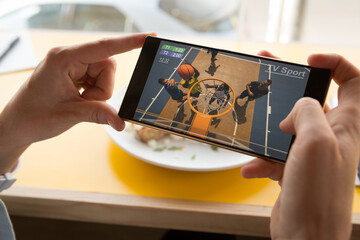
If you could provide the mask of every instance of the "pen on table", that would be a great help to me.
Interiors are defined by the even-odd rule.
[[[0,56],[0,62],[4,59],[9,52],[15,47],[18,42],[19,42],[20,38],[18,35],[17,37],[12,40],[6,49]]]

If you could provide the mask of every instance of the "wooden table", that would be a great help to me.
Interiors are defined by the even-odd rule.
[[[58,137],[34,144],[23,154],[21,167],[16,176],[18,180],[11,189],[4,191],[1,195],[11,214],[26,216],[139,226],[179,229],[259,236],[269,236],[269,219],[272,207],[280,190],[276,183],[266,179],[247,180],[242,177],[239,168],[214,172],[187,172],[167,169],[151,165],[135,158],[125,152],[112,142],[101,125],[81,123]],[[321,46],[288,45],[253,43],[243,43],[228,41],[197,39],[181,39],[187,41],[254,54],[263,49],[267,49],[288,61],[305,63],[308,55],[313,52],[339,52],[360,67],[360,48]],[[99,34],[72,32],[54,32],[32,31],[31,35],[36,53],[41,60],[51,47],[85,42],[108,36],[110,34]],[[32,71],[25,71],[0,76],[0,104],[2,108]],[[115,92],[129,81],[140,50],[135,51],[116,56],[118,66],[116,79]],[[358,187],[355,192],[353,211],[354,237],[360,237],[360,191]],[[331,94],[336,91],[336,87],[332,87]]]

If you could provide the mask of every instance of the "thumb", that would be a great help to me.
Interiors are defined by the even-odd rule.
[[[285,132],[289,134],[297,134],[299,130],[307,129],[313,130],[317,128],[313,126],[322,127],[326,121],[325,115],[323,111],[321,106],[317,100],[308,97],[304,97],[297,101],[291,112],[289,114],[280,124],[280,129]]]
[[[78,113],[77,117],[79,122],[91,122],[101,124],[107,124],[111,126],[113,128],[118,131],[122,131],[125,127],[125,122],[117,115],[117,111],[111,106],[105,102],[99,101],[89,101],[87,102],[82,102],[79,106],[77,113]]]

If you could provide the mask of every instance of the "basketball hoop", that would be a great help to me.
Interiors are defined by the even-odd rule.
[[[192,85],[188,92],[187,101],[191,109],[195,114],[194,120],[192,121],[189,133],[195,136],[205,138],[207,135],[208,129],[211,123],[212,118],[221,117],[228,113],[233,109],[235,102],[235,93],[233,89],[229,84],[224,81],[220,79],[212,78],[206,78],[199,81]],[[199,96],[195,98],[190,95],[196,86],[197,89],[201,89]],[[192,104],[196,102],[195,106]],[[205,92],[202,90],[205,89]]]

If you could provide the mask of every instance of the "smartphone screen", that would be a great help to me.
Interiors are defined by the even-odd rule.
[[[279,123],[289,114],[297,100],[305,96],[313,97],[323,104],[325,100],[331,77],[331,72],[326,69],[322,69],[265,58],[163,39],[148,37],[144,45],[137,64],[120,109],[119,116],[131,121],[163,129],[233,150],[267,158],[282,162],[285,162],[294,137],[280,130]]]

